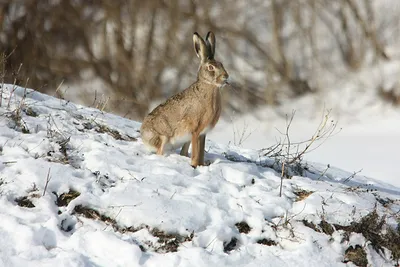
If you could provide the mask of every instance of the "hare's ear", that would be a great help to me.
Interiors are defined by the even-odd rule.
[[[201,62],[205,62],[207,60],[208,56],[208,49],[205,42],[196,31],[193,35],[193,38],[194,48],[197,55],[201,60]]]
[[[210,31],[210,32],[207,33],[206,40],[207,48],[208,46],[209,56],[208,54],[209,59],[214,59],[215,51],[215,46],[216,42],[214,33]]]

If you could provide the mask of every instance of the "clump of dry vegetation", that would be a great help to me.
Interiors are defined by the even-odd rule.
[[[68,192],[64,193],[62,193],[59,197],[54,191],[53,194],[57,197],[56,201],[56,205],[59,207],[67,206],[70,202],[79,196],[80,196],[80,194],[79,192],[72,189],[71,188]]]
[[[342,231],[342,242],[349,241],[352,233],[358,233],[363,235],[363,236],[377,253],[384,253],[384,248],[388,249],[391,253],[391,258],[398,266],[400,259],[400,222],[396,229],[387,224],[385,216],[380,217],[375,209],[373,211],[363,217],[358,221],[354,221],[345,226],[337,224],[331,224],[324,220],[317,226],[314,223],[303,220],[304,225],[318,232],[322,232],[328,235],[332,235],[336,231]],[[354,247],[350,247],[346,250],[344,262],[352,261],[356,266],[368,266],[365,249],[358,245]]]
[[[157,228],[151,228],[146,225],[141,225],[137,227],[121,227],[115,219],[101,213],[95,209],[82,205],[78,205],[74,207],[73,213],[86,218],[95,220],[99,220],[112,227],[116,231],[124,233],[136,232],[140,230],[147,229],[151,235],[158,238],[156,243],[148,241],[138,244],[142,251],[148,251],[146,250],[154,251],[159,253],[163,253],[176,252],[181,244],[192,240],[194,236],[194,232],[187,236],[181,235],[177,233],[168,233],[164,231]],[[71,194],[67,194],[66,196],[76,196],[76,192]]]
[[[345,260],[343,261],[344,263],[351,262],[355,264],[357,266],[363,267],[367,267],[368,266],[368,262],[367,255],[364,249],[359,245],[355,245],[355,247],[351,246],[345,251]]]
[[[314,193],[313,191],[309,191],[302,189],[298,189],[293,192],[297,197],[295,201],[301,201],[305,199],[313,193]]]
[[[241,222],[235,224],[235,225],[240,233],[248,234],[251,230],[251,227],[246,223],[248,222],[243,221]]]
[[[337,127],[337,122],[331,117],[331,110],[324,110],[322,117],[312,136],[305,140],[301,141],[292,141],[290,132],[296,112],[294,109],[291,115],[286,115],[286,127],[283,132],[278,130],[281,136],[277,140],[276,144],[259,150],[259,160],[254,161],[243,157],[226,153],[223,154],[226,159],[237,162],[251,162],[264,167],[268,167],[273,169],[280,174],[281,178],[280,193],[282,197],[283,179],[289,179],[294,175],[309,176],[316,180],[323,178],[330,167],[329,163],[323,172],[317,171],[311,171],[307,163],[303,161],[304,156],[321,146],[327,140],[342,130]],[[313,193],[299,189],[293,193],[298,197],[295,201],[301,201]],[[358,172],[356,172],[346,178],[345,182],[352,179]]]
[[[16,202],[18,206],[23,207],[30,208],[34,208],[35,206],[32,202],[28,196],[24,196],[22,197],[16,198],[15,201]]]
[[[256,242],[259,244],[260,244],[268,246],[276,246],[277,244],[276,242],[270,239],[264,238],[265,239],[261,239]]]

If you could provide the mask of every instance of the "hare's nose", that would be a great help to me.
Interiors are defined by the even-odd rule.
[[[229,77],[230,76],[226,73],[223,74],[223,79],[227,80]]]

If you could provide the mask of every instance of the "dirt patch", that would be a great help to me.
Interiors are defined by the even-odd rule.
[[[242,162],[253,163],[257,163],[255,162],[254,162],[248,159],[242,158],[244,157],[240,158],[240,156],[238,154],[234,155],[229,154],[225,152],[223,152],[222,155],[228,160],[234,162]]]
[[[53,149],[48,151],[47,153],[48,161],[53,162],[55,162],[63,164],[69,164],[73,166],[70,161],[69,152],[71,149],[69,144],[70,140],[70,137],[66,138],[63,138],[59,140],[55,141],[59,146],[59,150],[58,148],[59,153],[56,153]]]
[[[102,221],[108,225],[112,226],[115,231],[122,233],[136,232],[140,230],[147,229],[151,235],[158,238],[157,242],[153,243],[154,242],[147,241],[142,243],[138,242],[138,245],[142,251],[152,251],[160,253],[165,253],[174,252],[178,251],[179,246],[183,243],[192,240],[194,236],[194,232],[187,236],[182,235],[175,233],[168,233],[157,228],[151,228],[147,225],[142,225],[139,227],[121,227],[117,224],[116,220],[102,214],[98,211],[94,209],[80,205],[79,205],[74,208],[74,213],[85,217],[86,218]]]
[[[361,185],[363,186],[359,185],[361,186],[351,186],[345,189],[345,191],[351,192],[366,193],[372,193],[378,190],[375,188],[366,188],[366,185]]]
[[[68,151],[68,144],[70,140],[70,137],[67,138],[56,142],[60,145],[60,149],[59,150],[63,157],[62,157],[64,162],[67,163],[69,162]]]
[[[337,230],[341,230],[345,231],[345,237],[347,242],[348,238],[352,232],[362,234],[366,240],[370,241],[371,244],[375,251],[380,252],[384,252],[382,248],[386,245],[386,241],[381,233],[382,228],[385,224],[385,217],[380,218],[375,209],[374,211],[368,214],[361,219],[360,222],[353,222],[348,226],[334,225]]]
[[[94,128],[95,126],[95,125],[89,122],[86,122],[82,123],[82,124],[85,130],[90,130]],[[79,119],[81,119],[80,117]]]
[[[104,222],[112,226],[116,226],[117,225],[115,220],[107,216],[100,214],[97,210],[87,207],[81,205],[77,205],[72,212],[83,216],[86,218],[103,221]]]
[[[392,200],[394,199],[385,198],[382,198],[375,194],[373,195],[375,195],[375,199],[383,206],[387,208],[396,201]]]
[[[27,196],[23,196],[23,197],[16,198],[15,201],[16,202],[18,206],[29,208],[34,208],[35,206],[32,202]]]
[[[24,111],[27,116],[35,117],[39,116],[37,115],[39,114],[30,107],[26,107],[28,108],[24,109]]]
[[[319,225],[320,229],[321,227],[322,232],[328,235],[332,235],[333,234],[335,230],[332,226],[332,225],[327,222],[328,221],[322,220],[321,221]]]
[[[193,233],[189,236],[183,236],[178,234],[172,233],[167,233],[156,228],[154,228],[150,230],[150,234],[154,235],[152,236],[158,237],[158,242],[159,246],[155,247],[155,252],[164,253],[173,252],[177,252],[180,244],[187,241],[191,241],[192,240],[194,235]]]
[[[276,242],[270,239],[264,238],[259,240],[258,239],[257,243],[260,244],[268,246],[276,246],[277,244]]]
[[[391,226],[386,224],[386,217],[384,216],[380,217],[376,211],[376,209],[362,218],[359,222],[353,221],[350,225],[344,226],[337,224],[330,224],[324,220],[317,226],[310,222],[303,220],[304,225],[318,232],[322,232],[328,235],[332,235],[334,231],[341,230],[343,231],[342,237],[342,242],[348,242],[352,233],[357,233],[362,234],[376,252],[380,254],[384,254],[384,247],[391,251],[391,258],[399,266],[400,254],[400,223],[395,230]],[[361,250],[356,247],[349,250],[349,253],[361,255]],[[359,266],[366,266],[361,259],[360,261],[360,265],[356,264],[353,260],[348,260]],[[386,231],[382,231],[383,228]]]
[[[298,189],[293,192],[297,197],[295,201],[296,202],[301,201],[305,199],[313,193],[315,192],[313,191],[309,191],[301,189]]]
[[[70,188],[69,192],[61,194],[62,195],[58,196],[57,195],[54,191],[53,194],[55,194],[57,197],[56,202],[55,202],[58,207],[63,207],[68,205],[71,201],[81,195],[80,194],[80,193],[71,189]]]
[[[223,251],[226,253],[228,253],[236,248],[238,243],[238,239],[236,237],[232,237],[232,239],[228,242],[224,242],[223,245]]]
[[[240,233],[248,234],[251,230],[252,228],[246,223],[248,222],[243,221],[239,223],[236,223],[235,225]]]
[[[30,132],[25,122],[22,118],[19,110],[17,110],[13,112],[9,115],[9,119],[10,117],[14,123],[14,129],[21,132],[25,134],[30,134]]]
[[[123,140],[122,136],[121,135],[117,130],[111,129],[107,126],[106,125],[98,124],[96,128],[95,126],[95,131],[99,133],[106,133],[113,137],[114,139],[119,140]]]
[[[105,133],[117,140],[132,141],[137,141],[137,139],[133,137],[129,136],[124,136],[120,134],[117,130],[109,128],[108,126],[101,124],[97,124],[94,128],[96,132],[101,133]]]
[[[305,226],[310,228],[317,232],[321,232],[321,231],[315,224],[304,219],[302,221]]]
[[[310,228],[317,232],[324,233],[328,235],[332,235],[333,234],[335,230],[334,227],[325,220],[324,219],[317,225],[304,219],[303,218],[302,222],[305,226]]]
[[[357,266],[363,267],[367,267],[368,266],[368,262],[367,255],[363,248],[359,245],[355,245],[355,247],[351,246],[345,251],[345,260],[342,262],[346,263],[351,262]]]
[[[396,262],[396,266],[400,266],[400,223],[399,223],[396,229],[389,228],[384,236],[384,240],[386,240],[386,246],[392,253],[391,258]]]

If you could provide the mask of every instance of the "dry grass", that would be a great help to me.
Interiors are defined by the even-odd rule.
[[[349,242],[351,233],[357,233],[362,234],[376,252],[380,253],[384,253],[384,248],[388,249],[391,253],[392,260],[398,265],[400,260],[400,222],[395,230],[386,224],[386,216],[380,217],[376,211],[376,209],[365,216],[359,221],[353,221],[350,225],[344,226],[337,224],[331,224],[324,220],[317,226],[310,222],[303,220],[303,224],[317,232],[322,232],[328,235],[332,235],[336,231],[342,230],[343,242]],[[346,249],[345,261],[351,261],[358,266],[367,266],[368,263],[364,249],[359,246],[351,247],[347,250]]]
[[[16,202],[18,206],[23,207],[30,208],[34,208],[35,206],[32,202],[27,196],[23,196],[23,197],[16,198],[15,201]]]
[[[268,246],[276,246],[277,244],[276,242],[270,239],[264,238],[265,239],[261,239],[256,242],[259,244],[260,244]]]
[[[297,197],[295,201],[297,201],[295,202],[301,201],[305,199],[313,193],[315,192],[313,191],[309,191],[301,189],[298,189],[293,192]]]
[[[252,228],[246,223],[248,222],[243,221],[239,223],[236,223],[235,225],[237,228],[240,234],[241,233],[248,234],[251,230]]]
[[[142,225],[138,227],[123,227],[119,226],[116,220],[108,216],[102,214],[98,211],[92,208],[79,205],[74,208],[74,213],[89,219],[98,220],[103,222],[109,226],[112,226],[114,230],[123,233],[135,232],[143,229],[147,229],[151,235],[158,238],[156,243],[149,242],[141,243],[139,245],[143,252],[148,250],[160,253],[165,253],[176,252],[181,244],[192,240],[194,236],[194,232],[187,236],[181,235],[174,233],[168,233],[157,228],[151,228],[146,225]],[[70,197],[75,197],[78,193],[72,193]]]
[[[359,245],[355,245],[355,247],[351,246],[345,251],[345,259],[343,262],[345,263],[352,262],[354,265],[362,267],[366,267],[368,266],[368,262],[367,255],[364,249]]]
[[[71,189],[66,193],[64,193],[59,196],[54,192],[52,193],[55,194],[57,196],[56,205],[59,207],[67,206],[70,202],[79,196],[80,196],[80,194],[79,192],[72,189]]]

